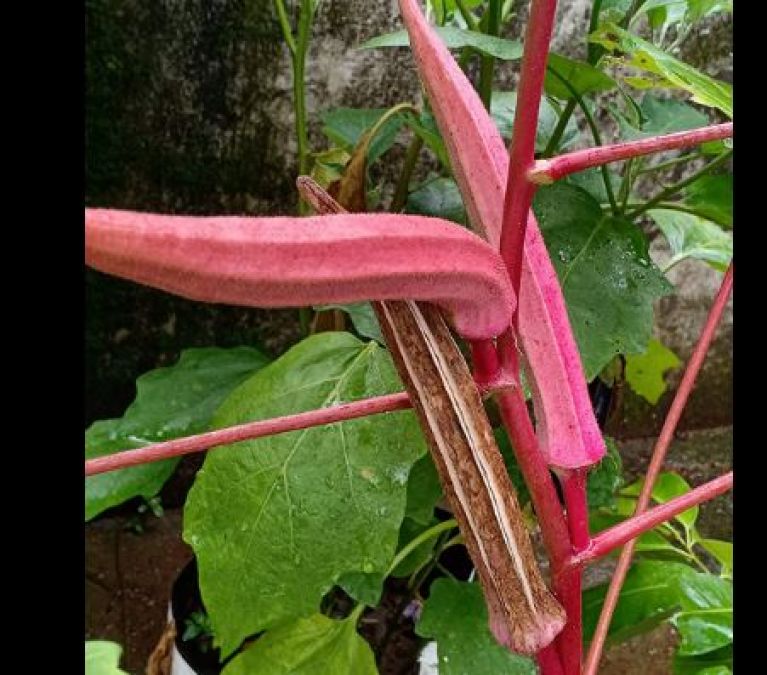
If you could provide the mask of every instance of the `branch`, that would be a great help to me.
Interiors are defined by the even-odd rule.
[[[587,549],[572,558],[571,565],[578,566],[586,565],[607,554],[618,547],[689,509],[703,502],[708,501],[729,491],[733,486],[733,471],[725,474],[665,503],[650,509],[596,535]]]
[[[528,179],[537,184],[549,184],[568,175],[585,169],[635,157],[668,150],[685,148],[707,142],[732,137],[733,127],[731,122],[688,131],[679,132],[645,139],[586,149],[558,156],[552,159],[537,160],[527,175]]]
[[[637,502],[635,516],[641,515],[648,507],[655,482],[659,474],[674,433],[714,335],[731,292],[733,277],[733,264],[731,263],[726,273],[683,377],[670,408],[654,450],[643,486]],[[622,551],[617,566],[610,583],[591,644],[584,669],[584,675],[595,675],[609,628],[610,622],[619,598],[619,594],[630,565],[635,546],[635,540],[629,542]]]

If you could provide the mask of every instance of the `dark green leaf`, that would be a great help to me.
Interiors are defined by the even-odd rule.
[[[122,647],[118,644],[112,642],[99,640],[94,640],[90,641],[85,641],[85,675],[127,675],[126,672],[119,668],[119,663],[122,652]]]
[[[151,371],[136,379],[137,396],[122,418],[95,422],[85,433],[86,455],[88,459],[204,431],[217,407],[232,390],[268,363],[268,359],[255,349],[240,347],[231,349],[210,348],[185,350],[176,365]],[[86,521],[107,509],[136,496],[153,497],[172,473],[179,460],[172,459],[106,473],[86,478]]]
[[[651,75],[651,86],[671,86],[690,92],[695,102],[722,110],[728,117],[732,118],[732,87],[727,83],[714,79],[666,53],[648,42],[614,24],[605,24],[589,37],[591,41],[601,45],[608,50],[617,50],[627,55],[623,63]],[[628,78],[624,78],[629,84],[634,82]]]
[[[268,631],[229,663],[221,675],[378,675],[374,656],[368,644],[356,631],[356,618],[337,621],[320,614],[316,614],[287,623]]]
[[[405,210],[408,213],[419,214],[437,217],[453,221],[466,226],[466,213],[460,192],[456,183],[452,178],[441,177],[428,181],[409,194]]]
[[[677,653],[674,658],[673,665],[673,671],[674,675],[731,675],[733,663],[733,649],[731,644],[720,649],[696,656],[682,656]]]
[[[384,339],[380,329],[376,315],[370,303],[366,302],[343,305],[328,305],[316,306],[315,309],[320,311],[336,309],[340,310],[348,314],[357,333],[363,337],[373,339],[384,345]]]
[[[673,352],[653,337],[648,344],[646,351],[641,354],[632,354],[626,355],[626,380],[633,390],[653,405],[657,403],[667,387],[664,377],[667,371],[678,368],[681,362]]]
[[[580,97],[590,93],[612,90],[616,85],[615,81],[600,70],[589,64],[581,61],[577,61],[549,52],[544,87],[547,94],[560,99],[569,100],[573,94],[551,70],[566,80]]]
[[[408,115],[408,122],[413,130],[435,154],[443,166],[450,168],[450,163],[448,153],[435,119],[431,113],[427,112],[423,112],[417,120],[413,115]]]
[[[406,502],[406,488],[411,467],[426,451],[423,438],[413,412],[400,411],[253,440],[218,449],[207,457],[186,502],[183,537],[193,547],[199,564],[201,592],[223,654],[227,655],[248,635],[318,610],[320,600],[344,573],[360,572],[371,574],[385,571],[393,558]],[[235,390],[217,412],[213,423],[218,427],[274,417],[398,391],[402,387],[388,353],[374,342],[363,343],[347,333],[326,332],[307,338]]]
[[[642,351],[650,340],[653,321],[653,301],[671,290],[671,286],[650,259],[644,235],[631,222],[604,214],[598,202],[589,194],[577,187],[563,183],[539,188],[534,203],[534,209],[563,290],[575,336],[579,347],[587,379],[593,379],[615,355]]]
[[[733,638],[733,620],[732,585],[730,581],[708,574],[696,574],[695,576],[678,580],[681,597],[682,610],[673,617],[672,622],[679,632],[682,640],[677,653],[681,656],[693,656],[713,651],[729,645]]]
[[[423,637],[436,639],[437,643],[440,675],[534,675],[537,671],[532,660],[512,653],[497,643],[491,634],[488,625],[488,615],[481,589],[478,584],[440,578],[432,584],[429,597],[425,604],[420,620],[416,626],[416,632]]]
[[[622,484],[622,460],[613,438],[605,437],[607,452],[599,464],[588,473],[587,490],[588,504],[590,509],[594,509],[612,506],[615,500],[615,494]]]
[[[704,175],[686,188],[683,193],[683,204],[695,210],[697,214],[727,228],[731,228],[733,223],[732,215],[733,205],[733,178],[731,174]]]
[[[638,126],[629,119],[613,111],[619,122],[622,137],[631,140],[689,130],[705,126],[709,123],[708,118],[702,113],[689,104],[673,99],[662,99],[648,93],[643,97],[638,110],[641,120]]]
[[[400,577],[409,576],[429,560],[438,538],[434,537],[424,542],[399,563],[392,573],[392,577]],[[434,526],[439,522],[436,517],[424,525],[410,518],[406,517],[403,521],[400,531],[398,546],[398,550],[400,550],[419,535]]]
[[[337,581],[337,585],[341,587],[344,591],[358,602],[373,607],[379,604],[385,576],[385,572],[378,572],[368,573],[355,571],[343,574]]]
[[[605,186],[601,168],[594,167],[568,176],[564,180],[568,183],[575,185],[588,192],[596,200],[601,204],[607,204],[609,200]],[[621,178],[615,171],[608,169],[608,174],[611,185],[613,189],[613,194],[618,194],[621,182]]]
[[[423,525],[430,523],[434,514],[434,508],[443,496],[441,485],[431,454],[427,453],[414,464],[410,474],[407,486],[407,497],[406,516]]]
[[[655,222],[663,233],[671,249],[672,257],[663,268],[667,270],[682,260],[689,258],[705,261],[718,271],[725,271],[732,258],[733,252],[732,234],[724,231],[716,224],[692,214],[670,209],[651,209],[647,213]]]
[[[321,113],[321,118],[324,125],[323,132],[330,140],[350,152],[356,147],[364,133],[370,129],[389,109],[385,108],[375,109],[338,108]],[[384,123],[369,146],[367,160],[370,165],[394,145],[397,136],[405,121],[405,114],[396,114]]]
[[[504,138],[511,138],[516,105],[516,92],[500,91],[494,91],[491,103],[491,115],[499,131]],[[541,101],[536,139],[536,152],[542,152],[546,147],[557,125],[559,118],[559,111],[545,96]],[[580,134],[575,120],[571,118],[567,125],[559,146],[563,150],[569,147],[578,140]]]
[[[449,49],[471,48],[482,54],[504,60],[516,60],[522,57],[522,44],[518,41],[501,38],[474,31],[452,27],[434,27],[435,31]],[[402,30],[375,37],[363,43],[360,47],[364,49],[388,47],[409,47],[409,35],[406,30]]]

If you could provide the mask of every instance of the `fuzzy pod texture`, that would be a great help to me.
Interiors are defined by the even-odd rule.
[[[550,465],[558,468],[571,469],[593,465],[605,455],[606,448],[591,406],[582,365],[570,324],[561,288],[534,215],[529,211],[519,293],[519,335],[525,366],[534,396],[536,431],[541,449]],[[410,36],[411,47],[435,117],[444,139],[472,227],[498,249],[500,245],[509,157],[500,134],[477,94],[449,51],[426,21],[416,0],[400,0],[402,17]]]
[[[196,300],[259,307],[288,307],[373,300],[413,299],[432,302],[444,309],[458,332],[469,339],[486,339],[500,334],[507,328],[516,303],[501,257],[480,237],[447,221],[427,217],[384,214],[346,214],[301,218],[199,217],[163,215],[103,209],[85,209],[86,263],[98,270]]]

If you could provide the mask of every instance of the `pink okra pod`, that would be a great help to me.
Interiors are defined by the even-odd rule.
[[[259,307],[289,307],[370,300],[409,299],[432,302],[444,310],[458,332],[469,339],[488,339],[506,331],[517,302],[500,256],[482,239],[455,224],[434,218],[384,214],[347,214],[298,218],[196,217],[160,215],[114,210],[86,209],[86,263],[98,270],[196,300]]]
[[[561,289],[534,215],[530,211],[527,223],[519,296],[519,339],[530,384],[533,392],[536,420],[536,432],[541,450],[551,466],[566,469],[590,466],[602,458],[606,449],[591,406],[579,353],[574,339]],[[500,134],[477,94],[446,47],[425,20],[416,0],[400,0],[401,13],[410,36],[410,43],[436,119],[446,144],[456,178],[473,228],[491,243],[496,250],[500,247],[504,203],[509,157]]]

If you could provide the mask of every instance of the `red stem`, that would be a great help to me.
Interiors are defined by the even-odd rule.
[[[733,133],[733,123],[721,124],[649,138],[610,145],[589,148],[558,156],[554,158],[536,161],[527,174],[528,180],[538,184],[548,184],[566,176],[591,167],[600,166],[608,163],[668,150],[685,148],[707,142],[731,137]]]
[[[660,471],[675,430],[690,394],[730,295],[733,279],[733,264],[730,263],[686,370],[675,396],[655,447],[643,486],[638,499],[635,516],[642,514],[647,508],[655,482]],[[621,552],[616,569],[611,580],[589,650],[585,666],[584,675],[595,675],[607,635],[611,619],[618,601],[620,591],[628,571],[635,546],[636,539],[627,543]]]
[[[566,472],[562,475],[561,479],[566,507],[567,519],[570,535],[574,551],[579,552],[587,548],[590,544],[587,496],[586,490],[588,469],[584,468]]]
[[[512,137],[509,153],[509,164],[501,238],[501,254],[507,266],[514,291],[519,292],[523,252],[528,214],[536,186],[528,180],[526,174],[533,164],[540,103],[546,70],[546,63],[556,10],[556,0],[531,0],[529,17],[526,30]],[[516,323],[517,312],[515,308],[514,315]]]
[[[733,471],[725,474],[665,503],[652,508],[596,535],[587,549],[572,558],[571,565],[581,566],[592,562],[656,526],[701,503],[712,499],[732,489],[733,485]]]
[[[554,645],[551,644],[541,650],[536,655],[536,659],[540,668],[542,675],[563,675],[563,671],[559,656]]]
[[[387,412],[411,408],[411,403],[406,392],[391,394],[276,418],[252,422],[174,440],[153,444],[137,449],[128,450],[85,461],[85,475],[88,476],[201,451],[220,446],[251,439]]]

